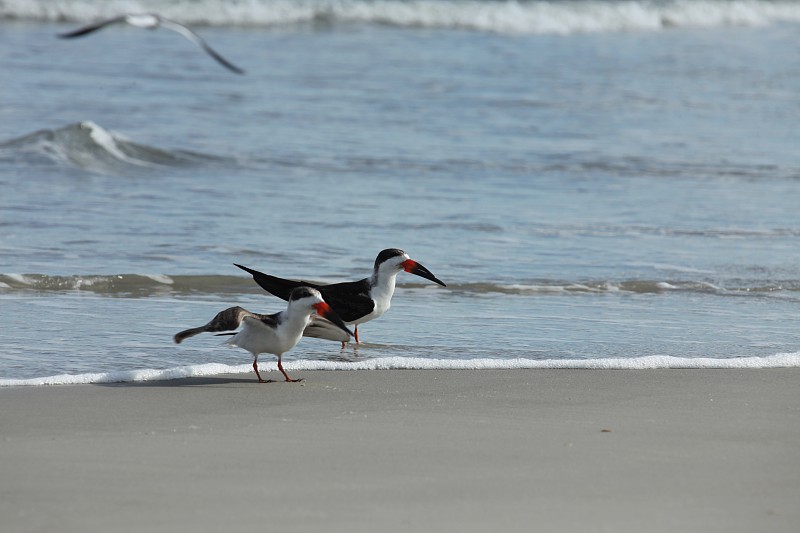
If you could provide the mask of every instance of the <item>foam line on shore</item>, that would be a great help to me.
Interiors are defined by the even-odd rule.
[[[522,358],[508,359],[460,359],[456,360],[396,357],[378,358],[352,362],[307,360],[299,360],[286,363],[287,370],[301,371],[436,370],[549,369],[643,370],[648,369],[748,369],[800,367],[800,352],[777,354],[765,357],[689,358],[666,356],[651,356],[627,358],[587,359],[550,359],[538,360]],[[159,381],[224,374],[249,373],[253,371],[251,365],[230,365],[210,363],[164,369],[140,369],[100,373],[68,374],[21,379],[0,379],[0,387],[83,384],[148,381]],[[260,363],[260,368],[267,371],[277,370],[274,362]]]

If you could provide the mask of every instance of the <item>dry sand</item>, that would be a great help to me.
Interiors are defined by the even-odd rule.
[[[128,384],[0,388],[0,529],[4,532],[41,531],[75,532],[100,531],[296,531],[355,532],[424,531],[792,532],[800,531],[800,368],[753,370],[582,370],[294,372],[305,382],[257,384],[252,374]]]

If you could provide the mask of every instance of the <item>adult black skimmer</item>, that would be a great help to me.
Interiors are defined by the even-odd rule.
[[[241,307],[231,307],[220,312],[206,325],[181,331],[174,336],[175,343],[180,343],[185,339],[203,332],[225,332],[218,335],[234,335],[226,343],[245,349],[253,355],[253,368],[260,383],[268,383],[261,377],[258,370],[258,357],[262,352],[276,355],[278,359],[278,368],[288,382],[302,381],[298,379],[291,379],[282,366],[282,354],[292,349],[303,335],[304,330],[312,323],[317,327],[327,331],[326,338],[336,338],[346,343],[354,333],[349,330],[341,319],[324,300],[319,291],[308,287],[299,287],[292,290],[289,295],[287,309],[278,313],[266,315],[251,312]],[[241,325],[242,329],[237,332],[231,332]],[[318,316],[312,317],[313,312]]]
[[[251,274],[256,282],[267,292],[287,301],[292,290],[299,286],[313,287],[318,290],[336,313],[348,324],[355,324],[354,339],[359,342],[358,325],[380,317],[389,309],[395,288],[396,277],[399,272],[404,271],[423,277],[445,287],[446,285],[421,264],[411,259],[404,251],[392,248],[381,251],[376,258],[372,275],[362,280],[324,285],[305,281],[284,279],[263,273],[238,264],[234,265]],[[309,331],[305,334],[311,336],[329,338],[318,332]]]
[[[115,17],[84,26],[69,32],[58,34],[60,38],[73,38],[86,35],[101,29],[107,26],[119,23],[126,23],[135,27],[149,29],[155,29],[160,27],[177,32],[200,47],[224,67],[237,74],[244,74],[245,71],[229,62],[213,49],[198,35],[188,27],[165,18],[157,14],[145,13],[143,14],[127,14]]]

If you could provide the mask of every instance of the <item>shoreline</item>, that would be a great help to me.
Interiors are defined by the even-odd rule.
[[[252,373],[147,382],[1,388],[0,504],[5,528],[10,531],[85,531],[93,527],[113,531],[190,529],[194,531],[245,530],[266,526],[305,531],[443,530],[482,531],[492,527],[508,531],[796,531],[800,520],[800,397],[797,393],[800,368],[737,369],[578,370],[574,369],[299,371],[302,383],[257,384]]]
[[[289,372],[316,371],[433,370],[543,370],[556,369],[579,370],[648,370],[671,369],[769,369],[800,368],[800,352],[789,352],[763,356],[756,356],[721,358],[654,355],[626,358],[617,357],[594,359],[534,359],[522,358],[506,359],[486,358],[464,359],[442,359],[400,356],[373,358],[355,361],[344,361],[305,359],[291,359],[283,364]],[[250,373],[252,366],[248,364],[231,365],[219,363],[205,363],[197,365],[180,366],[163,369],[144,368],[106,372],[92,372],[80,374],[60,374],[29,378],[0,378],[0,390],[4,387],[128,383],[162,381]],[[277,365],[276,360],[259,361],[259,370],[263,372],[276,371]]]

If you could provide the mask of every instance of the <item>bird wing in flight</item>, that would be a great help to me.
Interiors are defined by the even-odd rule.
[[[103,28],[109,25],[125,21],[126,16],[122,15],[90,24],[65,33],[58,34],[58,37],[63,38],[73,38],[86,35]]]
[[[224,58],[207,44],[206,41],[189,28],[185,26],[166,19],[160,18],[161,26],[165,28],[176,32],[182,35],[200,47],[214,59],[226,68],[235,73],[240,74],[245,74],[244,70],[234,65]]]

